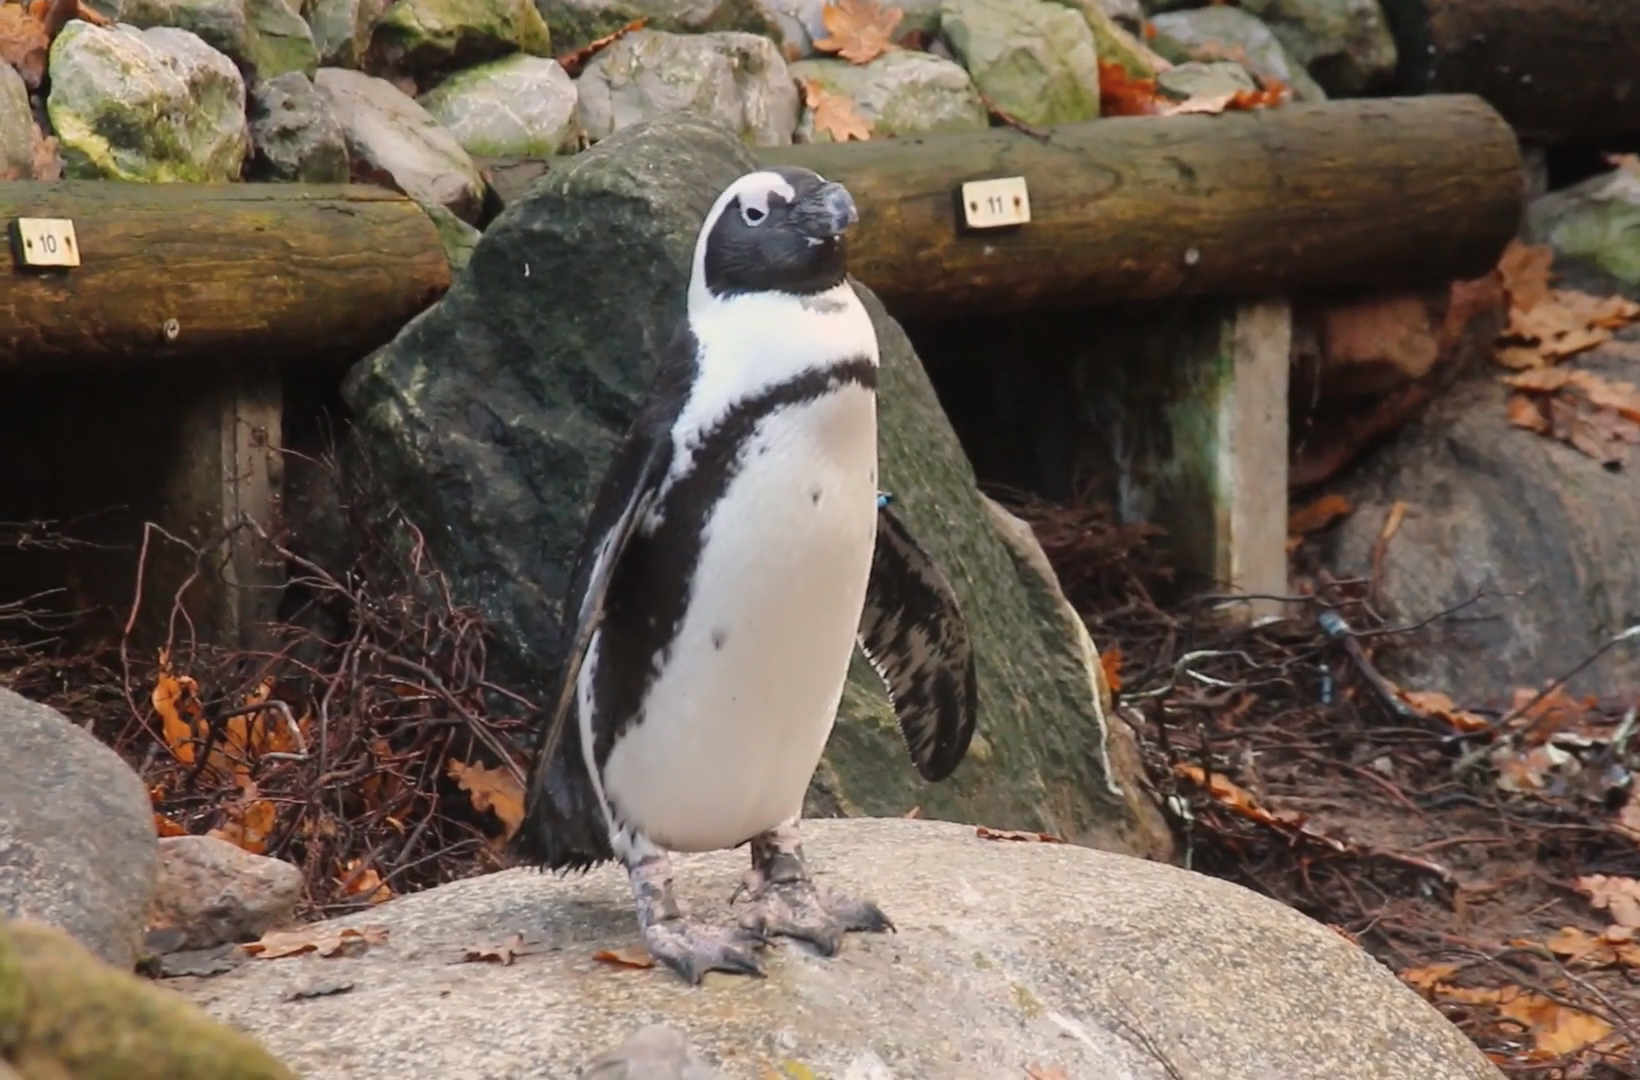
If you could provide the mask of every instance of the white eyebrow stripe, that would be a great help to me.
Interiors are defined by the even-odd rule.
[[[767,170],[758,170],[744,175],[726,188],[720,195],[709,212],[698,234],[693,257],[688,303],[691,313],[701,309],[711,298],[705,283],[705,253],[708,239],[713,229],[730,203],[738,197],[743,206],[754,206],[767,213],[769,197],[777,194],[787,202],[794,202],[797,194],[791,184],[779,173]]]

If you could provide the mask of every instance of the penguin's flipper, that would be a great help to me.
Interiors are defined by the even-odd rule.
[[[616,451],[599,486],[575,560],[561,618],[567,640],[556,690],[526,791],[525,816],[510,845],[512,853],[524,861],[552,869],[583,869],[613,857],[603,812],[584,760],[576,702],[579,677],[589,646],[601,622],[610,585],[632,535],[658,496],[671,462],[670,427],[689,394],[696,363],[697,344],[685,324],[672,339],[662,357],[651,392]]]
[[[977,703],[976,669],[967,626],[949,582],[888,506],[880,500],[876,544],[859,633],[861,648],[883,681],[916,769],[929,782],[948,777],[965,755],[975,730]]]

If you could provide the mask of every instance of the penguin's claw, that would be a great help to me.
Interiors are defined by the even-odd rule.
[[[767,946],[770,942],[765,935],[744,927],[730,928],[720,927],[680,915],[660,920],[643,927],[645,945],[652,956],[665,964],[692,985],[698,985],[707,971],[715,970],[761,978],[766,974],[753,951]]]
[[[751,907],[740,919],[741,928],[766,936],[782,936],[808,942],[821,954],[829,957],[839,953],[845,932],[882,932],[895,930],[894,924],[875,903],[821,891],[810,880],[770,881],[755,869],[747,873],[746,887],[751,897]]]

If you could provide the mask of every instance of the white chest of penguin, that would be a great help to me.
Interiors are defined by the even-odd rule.
[[[843,382],[815,396],[778,406],[760,419],[739,447],[732,478],[708,519],[685,618],[647,699],[644,718],[617,742],[604,769],[605,787],[619,792],[623,814],[661,846],[684,852],[736,845],[796,814],[833,724],[856,638],[871,565],[877,518],[877,440],[875,392],[855,382]],[[878,357],[875,336],[859,300],[849,290],[834,303],[807,304],[801,312],[737,311],[734,339],[718,339],[710,319],[696,328],[712,364],[678,422],[682,445],[736,401],[840,361]],[[778,335],[747,334],[747,324],[763,313],[783,323]]]

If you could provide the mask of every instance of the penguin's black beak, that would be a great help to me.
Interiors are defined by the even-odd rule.
[[[816,243],[838,237],[859,220],[857,209],[851,194],[840,183],[828,182],[796,201],[788,219],[801,234]]]

